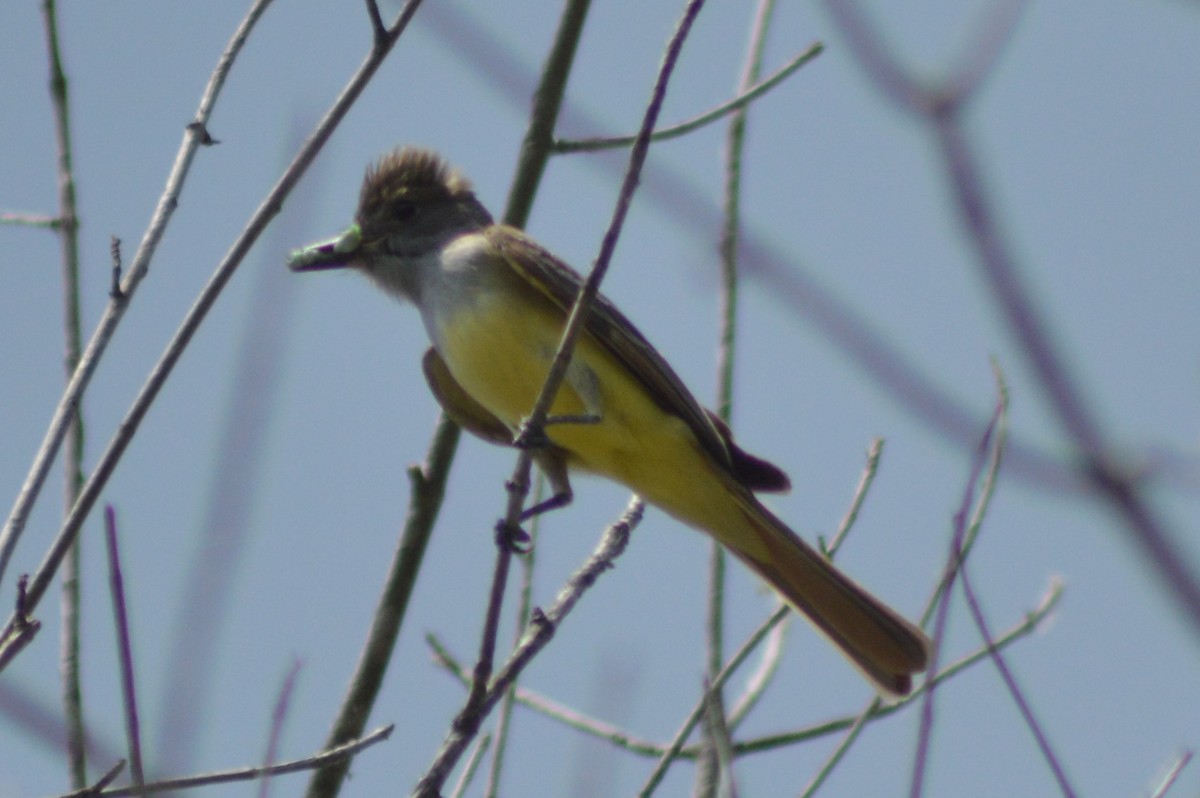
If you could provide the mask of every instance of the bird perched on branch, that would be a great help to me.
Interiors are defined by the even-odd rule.
[[[627,486],[647,502],[716,539],[802,613],[886,696],[900,696],[911,691],[912,675],[926,669],[931,644],[923,632],[850,579],[761,504],[754,493],[788,490],[790,481],[780,469],[739,449],[725,424],[701,407],[664,359],[608,299],[597,296],[550,410],[550,420],[535,456],[555,495],[533,511],[568,503],[571,497],[569,470],[594,473]],[[449,416],[470,432],[494,443],[511,444],[538,397],[582,282],[579,275],[518,229],[495,223],[462,176],[428,149],[404,148],[387,155],[366,174],[354,224],[340,236],[294,252],[288,264],[296,272],[349,267],[365,273],[382,289],[417,306],[433,345],[423,360],[430,388]]]

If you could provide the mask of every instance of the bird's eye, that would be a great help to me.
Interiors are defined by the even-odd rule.
[[[415,217],[418,210],[416,204],[410,201],[405,200],[401,200],[394,203],[392,209],[392,216],[397,221],[406,221]]]

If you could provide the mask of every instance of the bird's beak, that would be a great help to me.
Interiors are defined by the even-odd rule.
[[[360,226],[356,223],[336,237],[315,243],[294,251],[289,255],[287,263],[292,271],[310,271],[343,268],[354,265],[361,255],[362,235]]]

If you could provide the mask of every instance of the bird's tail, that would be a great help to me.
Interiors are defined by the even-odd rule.
[[[883,693],[891,698],[910,693],[913,674],[926,670],[931,646],[929,638],[918,628],[857,584],[801,539],[757,501],[748,491],[739,497],[746,527],[740,530],[725,530],[717,536],[730,550],[771,585],[791,606],[804,615]]]

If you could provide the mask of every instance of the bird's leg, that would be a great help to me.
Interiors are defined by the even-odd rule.
[[[523,510],[519,516],[517,525],[509,525],[502,519],[496,526],[498,544],[506,546],[515,553],[521,554],[529,552],[530,537],[520,524],[542,513],[569,505],[573,499],[573,492],[569,480],[567,468],[567,456],[565,450],[550,444],[534,453],[535,462],[546,477],[553,492],[551,496]],[[505,485],[509,491],[527,493],[528,487],[509,482]]]

